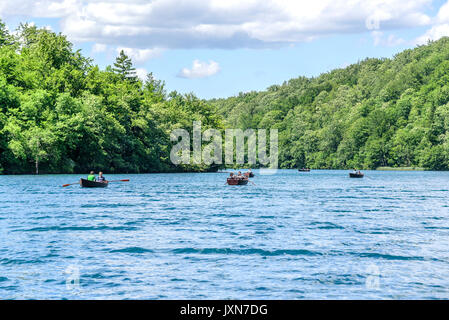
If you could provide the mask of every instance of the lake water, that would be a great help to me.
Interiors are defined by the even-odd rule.
[[[106,189],[83,189],[78,185],[62,188],[62,184],[78,181],[78,175],[0,176],[0,299],[294,299],[449,299],[449,172],[391,172],[367,171],[364,179],[349,179],[347,171],[331,171],[319,170],[304,174],[293,170],[280,170],[274,175],[261,175],[255,170],[256,176],[248,186],[224,186],[228,173],[179,174],[105,175],[109,179],[129,178],[130,182],[111,183]]]

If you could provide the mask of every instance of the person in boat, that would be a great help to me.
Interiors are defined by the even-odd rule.
[[[100,171],[99,174],[98,179],[97,177],[96,181],[100,182],[104,182],[103,183],[107,181],[105,177],[103,176],[103,172]]]
[[[234,174],[232,171],[230,174],[230,178],[232,179],[236,178],[234,176]]]
[[[246,178],[242,175],[241,171],[239,171],[237,177],[240,179]]]
[[[94,171],[90,171],[90,173],[87,178],[88,181],[95,181],[96,179]]]

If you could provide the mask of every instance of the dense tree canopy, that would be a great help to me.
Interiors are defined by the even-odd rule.
[[[14,37],[9,34],[3,24],[0,24],[0,173],[31,173],[36,171],[49,173],[66,172],[85,172],[89,170],[103,170],[109,172],[162,172],[182,170],[209,170],[207,166],[186,165],[175,167],[169,160],[171,146],[170,133],[175,128],[192,128],[192,120],[201,120],[205,129],[210,127],[223,128],[219,116],[215,116],[211,106],[192,95],[183,95],[173,92],[167,95],[163,83],[149,74],[144,83],[135,76],[131,61],[122,51],[113,66],[102,71],[78,51],[74,51],[65,36],[29,25],[21,25]]]
[[[438,170],[449,169],[449,37],[438,41],[399,53],[392,59],[367,59],[343,69],[337,69],[314,78],[297,78],[279,85],[274,85],[262,92],[250,92],[226,99],[211,100],[227,121],[227,126],[246,128],[279,128],[280,166],[284,168],[304,167],[321,168],[375,168],[381,166],[416,166]]]

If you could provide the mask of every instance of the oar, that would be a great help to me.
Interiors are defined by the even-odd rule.
[[[250,182],[254,185],[257,185],[255,183],[250,180],[247,180]]]
[[[127,179],[123,179],[119,180],[112,180],[108,181],[108,183],[111,182],[128,182],[131,180]]]
[[[62,185],[62,187],[65,187],[76,184],[79,184],[79,182],[74,183],[66,184]]]

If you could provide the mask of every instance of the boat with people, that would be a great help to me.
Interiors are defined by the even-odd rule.
[[[103,188],[108,186],[108,181],[101,182],[97,181],[93,181],[81,178],[79,184],[80,182],[80,186],[86,188]]]
[[[237,175],[235,175],[232,171],[227,179],[227,182],[225,182],[229,185],[247,185],[249,180],[249,179],[247,174],[243,174],[239,171]]]
[[[364,174],[360,171],[354,170],[353,172],[349,173],[349,177],[352,178],[363,178],[364,176]]]
[[[309,172],[312,170],[308,168],[301,168],[297,170],[300,172]]]
[[[94,171],[91,171],[86,180],[82,178],[78,182],[66,184],[62,185],[62,187],[67,187],[73,185],[79,184],[81,187],[88,188],[104,188],[108,186],[109,182],[129,182],[129,179],[109,180],[109,181],[104,177],[102,172],[100,170],[98,177],[96,177]]]
[[[249,178],[227,178],[227,184],[230,185],[247,185],[249,180],[247,179]]]

